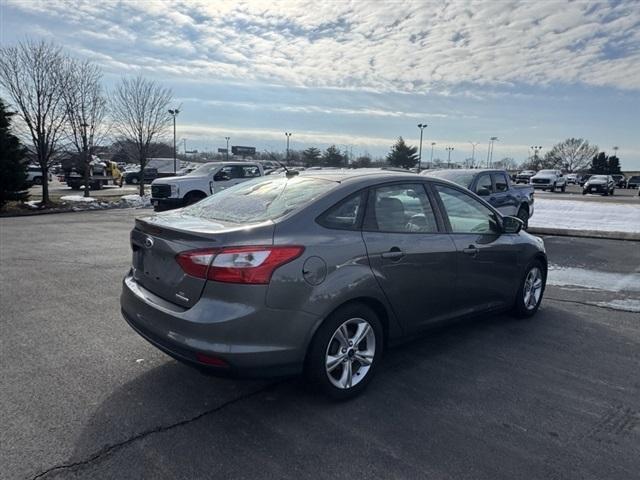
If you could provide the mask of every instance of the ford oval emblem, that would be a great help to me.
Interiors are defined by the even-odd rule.
[[[154,244],[153,238],[148,236],[144,239],[144,244],[145,248],[152,248]]]

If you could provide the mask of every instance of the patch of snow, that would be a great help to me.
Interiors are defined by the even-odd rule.
[[[562,287],[579,287],[589,289],[594,289],[613,292],[628,291],[640,292],[640,273],[627,273],[629,274],[598,271],[581,268],[569,267],[564,267],[550,263],[548,273],[547,284]]]
[[[141,196],[137,194],[132,194],[130,195],[126,195],[122,196],[120,201],[126,205],[126,206],[136,208],[147,207],[151,206],[151,199],[149,195]]]
[[[27,207],[32,209],[36,209],[40,208],[40,200],[32,200],[34,201],[29,201],[25,202],[25,205],[27,205]]]
[[[608,301],[596,302],[595,304],[599,306],[610,308],[623,311],[632,312],[636,312],[640,313],[640,300],[636,299],[628,298],[626,299],[616,299]]]
[[[92,197],[86,197],[79,195],[67,195],[69,196],[64,196],[60,197],[60,200],[67,202],[78,202],[83,203],[96,202],[97,200],[96,198]]]
[[[529,222],[530,227],[545,228],[557,228],[573,230],[589,230],[611,232],[631,232],[640,233],[640,204],[601,203],[580,201],[547,199],[548,198],[535,198],[534,213]]]

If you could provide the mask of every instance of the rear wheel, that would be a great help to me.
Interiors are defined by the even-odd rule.
[[[344,400],[354,397],[364,390],[371,380],[381,356],[383,347],[383,332],[382,325],[375,312],[365,305],[353,303],[340,308],[327,318],[315,334],[308,351],[305,375],[310,385],[335,399]]]
[[[566,190],[566,184],[561,187],[561,192],[563,192],[563,194]]]
[[[130,183],[134,185],[135,185],[139,183],[139,181],[138,177],[134,176],[132,178],[131,176]]]
[[[513,310],[515,315],[524,318],[533,316],[537,311],[541,303],[546,283],[546,274],[543,266],[541,260],[534,260],[528,264],[526,269],[517,294]]]

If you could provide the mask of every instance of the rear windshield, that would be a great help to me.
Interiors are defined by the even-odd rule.
[[[236,223],[252,223],[277,219],[307,204],[336,186],[337,182],[329,180],[305,177],[270,176],[244,182],[217,193],[193,205],[182,209],[185,214],[205,219]]]
[[[595,175],[590,177],[590,180],[607,180],[607,176],[603,175]]]
[[[474,172],[463,172],[452,170],[441,170],[439,171],[429,172],[428,175],[448,180],[466,188],[469,188],[473,180],[474,176]]]

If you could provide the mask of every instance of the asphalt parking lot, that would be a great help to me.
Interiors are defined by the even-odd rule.
[[[538,189],[535,193],[535,197],[546,198],[552,198],[565,200],[590,201],[612,203],[631,203],[639,201],[638,194],[638,189],[626,189],[616,188],[613,196],[604,196],[600,194],[592,194],[582,195],[582,187],[574,185],[568,185],[565,192],[557,191],[551,192]]]
[[[10,479],[89,478],[93,479],[298,478],[578,479],[636,479],[640,468],[640,321],[640,242],[550,237],[545,240],[553,269],[542,308],[535,318],[524,321],[501,315],[461,322],[435,331],[387,353],[378,375],[365,395],[347,403],[334,403],[308,392],[298,379],[274,381],[241,381],[208,377],[178,363],[153,348],[131,330],[119,316],[120,281],[129,266],[129,232],[136,209],[0,219],[0,350],[2,370],[0,381],[0,477]]]

